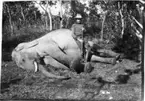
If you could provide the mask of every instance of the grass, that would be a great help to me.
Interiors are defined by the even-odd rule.
[[[140,98],[141,88],[141,74],[138,74],[131,76],[131,79],[129,79],[128,83],[124,84],[113,84],[109,86],[103,86],[100,91],[108,91],[112,93],[108,95],[100,93],[98,93],[100,89],[101,85],[98,83],[96,79],[88,79],[86,76],[88,75],[80,74],[83,75],[82,78],[66,80],[65,81],[61,81],[53,79],[50,79],[44,76],[39,72],[35,73],[27,71],[17,67],[15,63],[13,62],[3,62],[2,69],[2,93],[0,94],[0,98],[5,99],[76,99],[80,100],[84,99],[84,100],[88,99],[92,99],[92,100],[96,99],[101,100],[105,99],[106,101],[111,96],[113,96],[114,100],[123,100],[127,99],[127,100],[131,99],[135,101],[136,100]],[[96,74],[100,72],[100,75],[105,75],[103,74],[107,73],[107,68],[102,67],[106,64],[98,64],[98,68],[96,65],[96,69],[91,73],[91,75],[99,76]],[[132,66],[137,63],[129,63],[129,59],[124,65],[129,66],[131,66],[126,68],[132,68]],[[108,69],[112,68],[110,64],[108,68]],[[121,67],[117,69],[120,71],[120,68],[124,69]],[[116,72],[110,72],[112,73],[111,75]]]

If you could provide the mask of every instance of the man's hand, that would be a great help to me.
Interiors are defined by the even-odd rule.
[[[85,31],[85,29],[86,28],[82,27],[82,31]]]
[[[91,64],[90,62],[86,62],[85,64],[84,71],[85,73],[89,73],[94,69]]]

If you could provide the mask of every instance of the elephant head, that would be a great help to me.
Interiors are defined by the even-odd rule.
[[[38,69],[38,65],[36,60],[39,58],[37,54],[33,52],[31,53],[29,52],[17,51],[15,48],[12,52],[12,60],[15,61],[16,65],[17,63],[17,66],[27,70],[29,70],[37,72]]]

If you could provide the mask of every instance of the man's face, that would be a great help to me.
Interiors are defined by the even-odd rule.
[[[80,19],[77,19],[76,22],[79,23],[80,23]]]

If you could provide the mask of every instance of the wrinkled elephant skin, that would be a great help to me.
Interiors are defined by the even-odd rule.
[[[12,54],[12,58],[16,63],[18,66],[24,69],[34,70],[37,71],[36,68],[36,67],[39,68],[39,63],[36,61],[39,60],[41,57],[43,60],[45,65],[49,64],[57,68],[61,68],[68,69],[72,60],[82,55],[79,48],[77,44],[71,35],[71,30],[67,29],[60,29],[58,30],[57,30],[50,32],[42,37],[41,37],[30,42],[21,43],[13,50]]]

